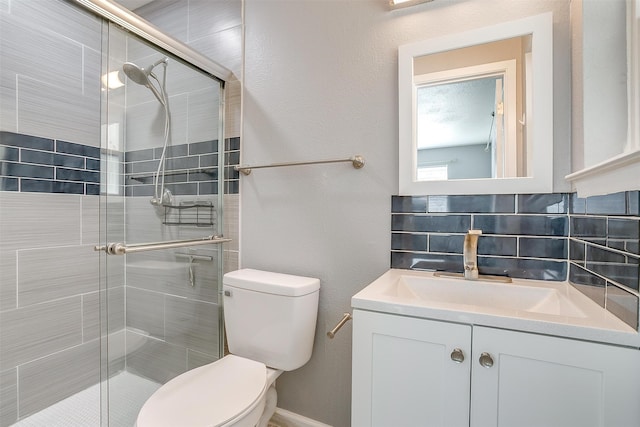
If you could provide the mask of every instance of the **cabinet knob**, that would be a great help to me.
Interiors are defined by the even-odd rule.
[[[464,360],[464,354],[461,348],[455,348],[452,352],[450,356],[452,361],[456,362],[457,363],[462,363]]]
[[[492,367],[494,363],[493,359],[489,353],[483,352],[480,357],[479,360],[480,365],[486,368],[490,368]]]

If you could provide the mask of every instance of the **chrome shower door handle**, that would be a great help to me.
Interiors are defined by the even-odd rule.
[[[95,246],[93,251],[104,251],[109,255],[123,255],[129,253],[143,252],[157,250],[203,245],[206,244],[218,244],[232,241],[230,239],[221,237],[221,236],[212,235],[200,239],[167,241],[127,245],[124,243],[110,243],[105,246]]]

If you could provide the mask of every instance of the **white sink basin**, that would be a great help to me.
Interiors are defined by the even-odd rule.
[[[469,324],[480,325],[625,345],[640,346],[640,334],[579,291],[567,282],[515,279],[510,283],[487,282],[482,280],[470,281],[458,278],[436,276],[431,272],[396,269],[392,268],[352,297],[352,308]]]
[[[387,295],[402,298],[422,300],[437,305],[444,304],[458,306],[479,306],[491,309],[500,309],[512,311],[522,311],[555,315],[577,317],[586,317],[585,313],[560,291],[554,288],[528,286],[520,284],[507,284],[427,276],[400,275],[383,293]]]

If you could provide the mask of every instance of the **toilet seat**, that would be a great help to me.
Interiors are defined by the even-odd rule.
[[[266,366],[259,362],[232,355],[228,355],[213,363],[192,370],[182,374],[163,385],[146,402],[139,413],[136,424],[137,427],[205,427],[222,426],[251,410],[258,404],[268,385]]]

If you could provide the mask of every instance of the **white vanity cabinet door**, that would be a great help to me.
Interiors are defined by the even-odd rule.
[[[482,327],[473,327],[473,357],[472,372],[471,427],[501,426],[510,427],[640,427],[640,351],[616,346]],[[478,360],[483,353],[488,353],[494,362],[492,367],[483,367]]]
[[[439,426],[446,427],[469,426],[469,408],[471,345],[471,326],[358,310],[354,310],[353,336],[352,427],[400,427]],[[465,358],[461,363],[453,362],[451,354],[459,348]]]

